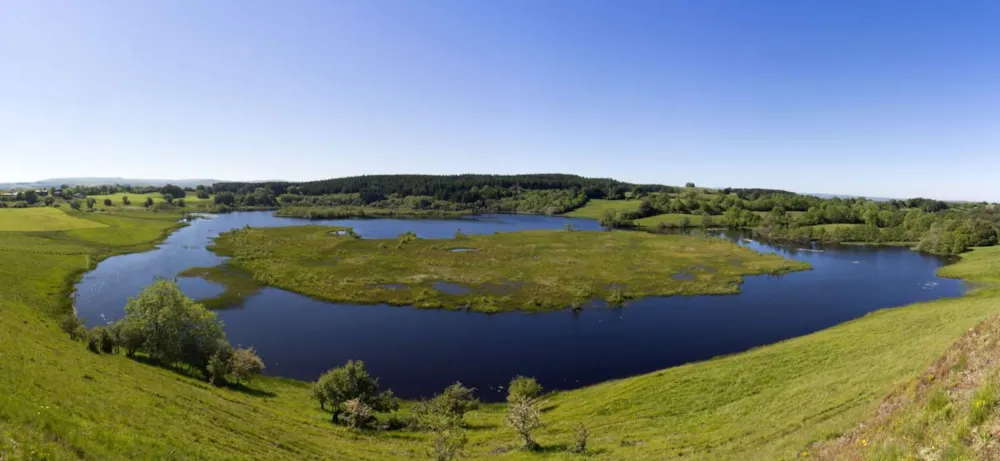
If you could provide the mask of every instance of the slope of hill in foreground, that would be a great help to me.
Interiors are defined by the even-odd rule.
[[[329,423],[328,415],[309,399],[306,383],[270,378],[255,380],[250,392],[236,392],[118,356],[94,355],[59,331],[54,319],[68,310],[67,295],[76,277],[106,255],[145,250],[175,226],[176,215],[137,213],[73,213],[75,217],[96,221],[109,227],[38,233],[0,232],[0,398],[0,459],[354,459],[369,460],[425,458],[429,437],[419,432],[358,433]],[[965,331],[1000,310],[1000,294],[982,289],[973,295],[877,312],[828,330],[739,354],[548,396],[543,402],[545,427],[535,437],[544,449],[533,454],[517,450],[517,437],[502,425],[503,406],[489,405],[469,415],[469,459],[687,459],[793,459],[822,439],[836,439],[879,408],[882,397],[926,368]],[[996,280],[1000,251],[979,249],[945,273],[983,281]],[[591,435],[587,456],[568,453],[578,423],[586,423]]]

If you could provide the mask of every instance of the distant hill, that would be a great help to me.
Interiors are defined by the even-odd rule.
[[[824,199],[841,198],[841,199],[852,198],[865,198],[872,201],[881,202],[886,202],[894,199],[893,198],[877,197],[871,197],[855,195],[833,194],[807,193],[801,195],[808,195],[813,196]]]
[[[79,178],[52,178],[31,182],[9,183],[0,183],[0,189],[31,188],[46,188],[67,185],[73,186],[77,185],[90,186],[119,184],[137,186],[162,186],[168,184],[172,184],[187,188],[200,185],[209,186],[223,181],[215,179],[145,179],[114,177],[83,177]]]

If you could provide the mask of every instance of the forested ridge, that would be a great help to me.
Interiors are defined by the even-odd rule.
[[[23,191],[0,198],[0,207],[59,206],[56,194],[76,209],[96,207],[91,195],[160,193],[167,203],[156,203],[148,196],[143,203],[147,208],[167,208],[197,199],[205,201],[198,205],[207,211],[224,212],[242,209],[278,209],[281,216],[319,219],[398,216],[436,218],[488,213],[566,214],[575,210],[594,210],[574,215],[599,218],[606,227],[639,227],[657,229],[696,227],[725,227],[750,229],[761,238],[802,241],[910,244],[924,251],[952,254],[974,246],[994,245],[997,241],[996,229],[1000,223],[1000,211],[994,203],[948,202],[925,198],[876,201],[863,198],[824,198],[775,189],[751,188],[701,188],[690,182],[683,187],[651,184],[634,184],[607,178],[591,178],[566,174],[494,175],[464,174],[460,175],[369,175],[304,182],[226,182],[188,190],[172,185],[157,188],[114,185],[65,187],[47,191]],[[125,207],[131,205],[124,196]]]

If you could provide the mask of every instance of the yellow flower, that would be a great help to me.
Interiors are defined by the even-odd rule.
[[[866,439],[863,439],[861,442],[863,446],[867,447],[868,443]]]

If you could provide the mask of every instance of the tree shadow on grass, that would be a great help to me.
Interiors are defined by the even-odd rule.
[[[237,384],[229,383],[228,382],[220,386],[231,390],[255,397],[270,398],[277,397],[276,393],[266,390],[253,388],[246,385],[246,383]]]
[[[236,384],[227,381],[217,386],[213,386],[211,383],[207,382],[205,376],[198,370],[185,365],[165,365],[157,359],[144,355],[136,354],[131,360],[147,365],[170,371],[182,376],[196,380],[201,387],[206,388],[212,387],[225,388],[235,392],[246,394],[254,397],[269,398],[277,397],[276,393],[269,391],[250,387],[245,383]]]

